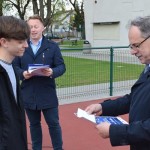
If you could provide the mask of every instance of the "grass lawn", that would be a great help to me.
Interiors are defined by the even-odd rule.
[[[69,51],[64,49],[66,48],[68,49],[71,48],[69,49],[76,48],[81,48],[82,51],[83,45],[83,40],[79,40],[77,41],[77,45],[72,45],[71,41],[67,40],[62,42],[64,43],[60,45],[60,47],[62,50],[63,51]],[[75,51],[73,50],[68,50],[71,51]],[[80,51],[80,50],[79,49],[79,51]]]
[[[57,88],[65,87],[69,87],[83,85],[97,84],[101,83],[105,83],[109,82],[110,76],[110,65],[108,61],[93,60],[80,58],[69,57],[65,56],[64,58],[66,66],[66,73],[62,76],[56,79]],[[113,77],[113,81],[120,81],[136,79],[138,78],[141,72],[144,67],[143,65],[122,63],[116,62],[118,63],[114,63],[113,68],[114,66]]]

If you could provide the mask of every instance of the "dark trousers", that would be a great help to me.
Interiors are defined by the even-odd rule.
[[[49,132],[51,139],[54,150],[62,150],[62,133],[61,128],[59,122],[58,107],[54,108],[52,108],[40,110],[34,110],[26,109],[26,111],[30,124],[30,129],[32,144],[32,149],[35,150],[42,150],[42,137],[41,120],[41,112],[43,112],[44,117],[49,128]]]

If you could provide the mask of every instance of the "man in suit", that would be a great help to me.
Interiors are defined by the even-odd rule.
[[[25,115],[23,106],[23,102],[21,98],[21,94],[20,87],[19,78],[13,65],[12,64],[13,59],[17,56],[22,56],[24,52],[26,47],[28,47],[27,40],[29,36],[30,32],[30,29],[26,22],[24,21],[11,16],[0,16],[0,150],[27,150],[27,141],[26,128]]]
[[[43,22],[40,16],[35,15],[28,18],[27,22],[30,27],[31,31],[30,38],[28,41],[29,46],[22,57],[17,57],[14,62],[18,69],[22,82],[21,86],[25,109],[30,123],[30,129],[32,142],[32,146],[33,150],[42,150],[42,140],[41,117],[41,111],[43,114],[45,119],[48,126],[51,139],[54,150],[62,150],[62,133],[61,128],[59,122],[58,103],[58,99],[56,93],[55,78],[61,76],[65,71],[65,65],[59,48],[57,44],[47,39],[43,35],[44,27]],[[43,75],[39,76],[28,72],[28,64],[44,64],[49,65],[49,68],[41,70]]]
[[[110,143],[111,141],[112,146],[129,145],[131,150],[150,150],[150,73],[149,69],[150,61],[150,16],[145,17],[140,17],[133,20],[130,23],[128,36],[130,44],[129,46],[131,49],[131,54],[136,56],[142,64],[146,64],[145,70],[144,70],[135,84],[131,87],[131,93],[124,96],[115,100],[107,100],[100,104],[93,104],[84,109],[90,114],[105,115],[116,116],[129,113],[129,125],[113,125],[105,122],[100,124],[96,126],[101,137],[104,138],[110,138]]]

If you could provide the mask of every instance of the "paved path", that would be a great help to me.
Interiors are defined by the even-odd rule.
[[[99,99],[101,98],[105,98],[110,96],[109,84],[107,83],[103,83],[105,84],[98,84],[90,85],[80,86],[65,88],[61,88],[57,89],[57,94],[59,99],[59,103],[62,104],[66,104],[80,102]],[[123,95],[129,93],[130,93],[130,89],[133,84],[134,84],[136,80],[130,80],[126,81],[114,82],[113,85],[114,90],[113,92],[113,96],[118,96]]]

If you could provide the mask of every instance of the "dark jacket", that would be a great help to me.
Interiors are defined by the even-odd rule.
[[[135,83],[131,89],[131,93],[129,95],[125,95],[125,96],[116,100],[109,100],[102,103],[103,113],[103,115],[111,115],[115,116],[124,114],[129,113],[129,125],[111,125],[110,128],[110,139],[111,143],[113,146],[126,145],[130,145],[130,149],[133,150],[150,150],[150,72],[145,73],[147,74],[142,73],[140,77],[136,83]]]
[[[16,75],[17,81],[17,100],[18,104],[16,103],[12,87],[10,80],[7,73],[5,69],[0,65],[0,150],[27,150],[26,128],[24,109],[23,106],[23,103],[20,94],[21,92],[19,86],[19,81]]]
[[[23,97],[24,103],[24,107],[27,108],[34,110],[37,109],[44,109],[58,106],[58,99],[56,93],[56,91],[55,78],[61,76],[65,71],[65,65],[59,48],[57,44],[53,42],[48,40],[44,37],[43,36],[42,44],[36,55],[34,55],[32,50],[28,41],[29,46],[25,51],[24,55],[21,57],[17,57],[14,61],[14,62],[17,67],[20,76],[22,80],[21,88],[22,90]],[[50,66],[51,69],[52,67],[53,73],[52,77],[35,76],[29,79],[25,80],[23,76],[23,72],[27,70],[28,70],[28,64],[46,64]]]

